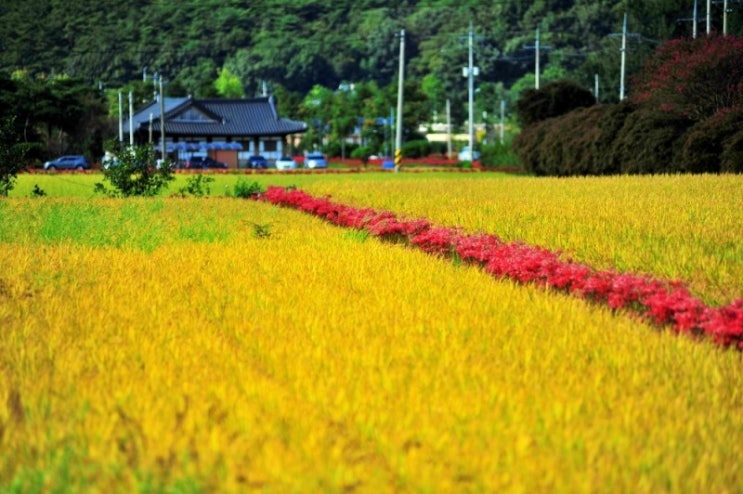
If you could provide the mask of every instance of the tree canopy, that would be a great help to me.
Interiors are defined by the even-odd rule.
[[[508,88],[534,70],[536,28],[540,33],[542,65],[565,67],[578,82],[592,88],[595,74],[602,80],[602,94],[616,98],[618,84],[619,34],[623,15],[627,12],[630,35],[628,69],[639,68],[656,42],[690,33],[691,0],[548,0],[533,2],[506,0],[490,2],[439,0],[407,1],[371,0],[247,0],[182,2],[90,0],[7,0],[0,9],[0,73],[23,69],[35,76],[63,74],[113,89],[158,73],[169,83],[166,91],[203,97],[215,95],[214,81],[225,69],[239,79],[247,96],[260,94],[264,83],[303,95],[317,84],[334,89],[342,82],[375,81],[381,88],[396,81],[399,55],[399,34],[405,29],[406,77],[418,80],[436,78],[438,89],[428,84],[424,90],[439,99],[433,103],[442,111],[445,97],[452,100],[456,117],[467,97],[460,69],[468,63],[467,34],[471,23],[474,33],[474,62],[479,68],[478,83],[501,83]],[[743,25],[741,0],[730,0],[727,32],[740,35]],[[722,3],[712,2],[713,31],[722,31]]]

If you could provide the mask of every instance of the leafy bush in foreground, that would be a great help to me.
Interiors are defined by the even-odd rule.
[[[155,196],[175,178],[168,163],[163,163],[159,167],[155,165],[154,151],[150,144],[121,149],[118,154],[118,160],[103,170],[105,180],[111,184],[112,189],[108,189],[101,183],[97,183],[95,187],[96,192],[112,196],[126,197],[131,196]]]

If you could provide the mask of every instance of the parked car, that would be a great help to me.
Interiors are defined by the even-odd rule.
[[[253,155],[248,158],[248,167],[255,169],[264,169],[268,168],[268,162],[264,156],[260,155]]]
[[[227,169],[228,165],[222,162],[215,160],[210,157],[193,156],[186,161],[185,167],[191,169],[195,168],[208,169],[212,168],[223,169]]]
[[[90,164],[86,157],[81,155],[66,155],[44,163],[44,170],[71,169],[78,169],[76,170],[90,169]]]
[[[458,155],[458,161],[472,161],[480,159],[480,153],[476,151],[473,153],[470,152],[469,146],[464,146]]]
[[[276,169],[281,170],[293,169],[297,168],[297,164],[292,157],[288,156],[281,156],[275,163]]]
[[[318,152],[313,152],[306,155],[304,166],[307,168],[312,168],[310,169],[319,168],[327,168],[327,162],[323,154]]]

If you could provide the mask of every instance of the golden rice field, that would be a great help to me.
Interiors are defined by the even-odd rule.
[[[102,199],[92,195],[95,175],[21,176],[10,198],[0,201],[0,483],[0,492],[363,492],[738,493],[743,491],[743,360],[741,353],[658,330],[620,313],[564,295],[494,279],[481,271],[335,227],[297,211],[224,196],[237,178],[218,175],[209,198]],[[594,265],[681,279],[712,304],[743,297],[743,176],[541,179],[480,174],[366,174],[350,175],[265,175],[250,177],[265,184],[289,184],[357,206],[369,206],[556,249]],[[35,183],[49,193],[45,198],[28,197]]]

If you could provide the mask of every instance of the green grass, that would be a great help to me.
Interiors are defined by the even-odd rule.
[[[231,195],[235,183],[241,179],[251,182],[255,181],[263,186],[269,185],[304,187],[313,183],[336,180],[340,177],[351,182],[378,182],[418,180],[429,173],[404,172],[398,173],[389,172],[333,173],[319,171],[309,173],[275,172],[251,174],[241,173],[208,173],[215,180],[209,184],[210,196],[224,196]],[[95,183],[102,182],[107,185],[101,173],[91,172],[89,173],[49,173],[23,174],[19,175],[14,189],[10,191],[9,197],[32,197],[36,185],[46,193],[46,197],[101,197],[94,192]],[[507,174],[492,173],[429,172],[439,178],[450,180],[497,180],[516,178]],[[166,197],[177,194],[180,189],[186,186],[191,173],[177,173],[174,180],[159,194]]]

